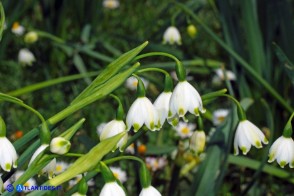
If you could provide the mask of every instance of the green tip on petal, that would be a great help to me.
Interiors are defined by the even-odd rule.
[[[268,142],[267,138],[264,138],[263,142],[264,144],[268,144]]]
[[[260,141],[256,141],[255,144],[256,147],[258,148],[262,148],[261,142]]]
[[[245,148],[244,146],[240,148],[244,156],[245,155],[247,154],[247,151],[246,146]]]
[[[198,116],[199,116],[199,108],[195,108],[194,111],[195,115]]]
[[[178,112],[179,114],[179,116],[184,116],[184,109],[182,108],[180,108]]]
[[[150,122],[150,126],[151,130],[154,130],[155,126],[154,122],[152,122],[154,121]]]
[[[279,164],[281,168],[285,168],[283,167],[288,163],[285,161],[281,161]]]
[[[179,121],[177,120],[179,119],[175,118],[172,120],[172,125],[175,126],[177,126]]]
[[[10,163],[6,163],[5,165],[5,169],[6,171],[10,171],[11,169],[11,164]]]
[[[140,129],[140,125],[137,123],[134,123],[133,125],[135,133],[136,132]]]
[[[270,163],[274,161],[275,154],[271,153],[273,154],[269,154],[269,158],[268,162]]]
[[[234,155],[238,155],[239,154],[237,150],[235,148],[234,150]]]
[[[172,117],[172,113],[169,109],[168,113],[168,117]]]

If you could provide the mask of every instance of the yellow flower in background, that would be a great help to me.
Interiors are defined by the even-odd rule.
[[[25,42],[30,44],[36,42],[38,39],[38,34],[36,32],[32,31],[31,31],[27,33],[26,32],[24,39]]]
[[[194,130],[195,130],[196,126],[197,125],[193,123],[179,122],[177,126],[175,128],[176,131],[179,136],[183,139],[188,138],[192,135]]]
[[[104,0],[103,3],[103,7],[109,9],[115,9],[119,7],[120,6],[120,2],[117,0]]]
[[[192,38],[195,38],[197,34],[197,29],[195,25],[191,24],[189,26],[188,24],[187,31],[188,35]]]

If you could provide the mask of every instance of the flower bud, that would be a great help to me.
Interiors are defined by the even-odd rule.
[[[30,44],[36,42],[38,39],[38,34],[36,32],[32,31],[31,31],[27,33],[26,32],[24,39],[25,42]]]
[[[187,27],[187,31],[188,35],[192,38],[195,38],[197,34],[197,27],[196,29],[195,25],[191,24]]]
[[[190,146],[189,146],[191,151],[192,151],[197,155],[198,155],[204,151],[206,140],[206,136],[204,131],[195,131],[190,138]]]
[[[53,138],[50,144],[50,151],[53,153],[61,155],[67,153],[69,150],[71,146],[71,143],[69,141],[62,137],[57,137]]]

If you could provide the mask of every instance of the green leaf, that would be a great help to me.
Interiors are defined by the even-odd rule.
[[[88,25],[85,25],[82,31],[81,36],[81,40],[85,43],[87,43],[88,42],[90,37],[91,25],[87,24]]]
[[[275,52],[280,62],[282,63],[284,70],[290,79],[293,85],[294,85],[294,66],[293,64],[288,58],[282,50],[277,44],[273,43],[273,46],[275,50]]]
[[[161,145],[160,147],[152,145],[147,145],[147,150],[146,155],[159,155],[168,154],[172,152],[176,149],[178,148],[175,146],[165,145]]]
[[[84,98],[90,94],[92,94],[92,91],[93,89],[98,87],[104,83],[112,77],[118,72],[126,65],[138,54],[145,48],[148,43],[149,42],[146,42],[141,45],[127,52],[122,55],[117,59],[108,65],[97,77],[75,100],[71,103],[73,104]]]
[[[4,28],[5,20],[5,16],[4,9],[1,1],[0,4],[0,41],[1,41]]]
[[[73,62],[75,66],[83,76],[86,76],[87,72],[87,70],[83,60],[79,54],[75,54],[73,58]],[[92,82],[91,81],[89,77],[85,77],[84,79],[88,85]]]

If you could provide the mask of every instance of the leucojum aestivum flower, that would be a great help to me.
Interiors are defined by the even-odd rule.
[[[146,47],[147,42],[121,56],[107,67],[68,107],[47,120],[43,118],[41,114],[18,99],[9,95],[1,94],[0,99],[17,104],[33,112],[40,118],[42,122],[38,129],[39,144],[33,149],[26,152],[29,159],[21,162],[20,168],[27,170],[15,179],[15,184],[25,184],[37,174],[42,175],[47,173],[48,180],[43,184],[49,186],[58,186],[66,182],[70,185],[68,189],[73,191],[71,195],[86,195],[88,191],[88,186],[91,186],[90,179],[101,173],[104,182],[99,191],[100,196],[123,195],[128,195],[127,188],[128,178],[131,178],[133,174],[113,164],[123,161],[136,161],[140,185],[138,192],[140,196],[161,195],[163,188],[157,185],[152,179],[155,173],[163,170],[169,163],[169,158],[163,157],[150,156],[152,149],[148,145],[144,145],[144,150],[139,151],[135,149],[132,155],[124,155],[128,146],[137,142],[137,140],[145,134],[161,134],[165,131],[172,130],[181,147],[175,149],[174,168],[182,166],[184,150],[188,149],[189,154],[184,157],[193,161],[184,169],[192,170],[205,156],[208,140],[206,134],[206,128],[205,123],[209,121],[217,127],[222,125],[230,115],[228,110],[217,111],[212,117],[205,115],[206,109],[205,100],[215,99],[219,97],[228,97],[237,107],[239,121],[234,135],[233,150],[234,154],[238,155],[240,149],[244,156],[250,151],[251,147],[262,148],[268,141],[263,132],[246,117],[244,109],[235,98],[227,94],[225,90],[210,93],[203,97],[194,86],[194,81],[187,81],[185,67],[177,58],[169,54],[160,52],[137,55]],[[113,98],[118,105],[116,114],[109,118],[107,123],[99,129],[99,143],[94,145],[90,150],[83,154],[75,152],[73,138],[86,121],[84,117],[68,128],[60,127],[57,135],[54,131],[58,124],[70,115],[88,105],[102,98]],[[268,162],[276,160],[282,168],[289,163],[290,168],[294,167],[294,143],[292,137],[292,128],[291,123],[292,115],[285,128],[282,136],[275,141],[270,149]],[[0,164],[3,172],[10,172],[14,168],[18,171],[18,157],[17,150],[7,137],[5,122],[0,116]],[[138,60],[158,55],[169,57],[175,61],[175,69],[178,80],[174,86],[172,78],[166,70],[154,67],[140,68]],[[157,98],[153,101],[147,87],[147,83],[143,81],[141,75],[151,72],[164,75],[163,91],[156,94]],[[132,81],[131,93],[135,88],[137,91],[136,96],[123,98],[118,95],[111,94],[116,89],[123,85],[130,77]],[[165,36],[166,42],[175,43],[180,43],[180,38],[174,28],[173,32],[167,32]],[[73,162],[69,164],[63,161],[63,157],[72,158]],[[42,195],[46,192],[34,191],[31,195]],[[129,106],[126,116],[124,110],[125,105]],[[162,136],[157,138],[160,145],[163,140]],[[0,183],[0,192],[3,185],[1,176]],[[134,62],[133,66],[127,67],[131,62]],[[119,67],[124,69],[112,71],[112,69],[117,69]],[[135,101],[126,100],[130,97]],[[88,178],[88,174],[94,175]],[[153,82],[149,81],[148,85]]]

